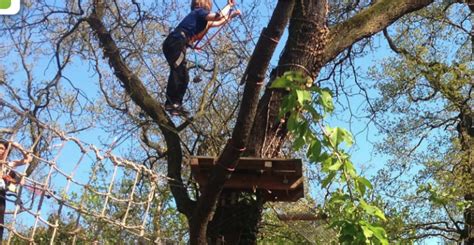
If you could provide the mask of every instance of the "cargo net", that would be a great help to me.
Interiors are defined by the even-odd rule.
[[[117,243],[125,244],[162,243],[156,224],[157,211],[160,205],[155,202],[160,188],[165,189],[167,177],[156,173],[147,167],[121,158],[112,154],[112,150],[101,150],[93,145],[84,143],[79,140],[36,120],[34,124],[42,130],[41,138],[47,142],[46,155],[39,157],[35,155],[30,163],[12,170],[6,163],[31,152],[27,145],[34,145],[38,142],[18,142],[14,140],[21,137],[17,132],[9,132],[8,141],[16,145],[7,159],[1,163],[3,170],[3,179],[9,175],[3,194],[5,201],[4,221],[0,225],[4,230],[2,237],[3,244],[33,243],[46,244],[89,244],[97,242],[103,243],[104,236],[115,237]],[[7,104],[0,99],[0,110],[7,108],[19,118],[26,118],[27,114]],[[35,165],[31,174],[27,174],[28,165]],[[0,117],[0,130],[5,124],[5,119]]]

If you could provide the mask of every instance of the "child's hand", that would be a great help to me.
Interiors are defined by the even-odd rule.
[[[231,16],[232,18],[237,16],[240,15],[241,15],[241,11],[239,10],[234,10],[236,11],[232,11]]]
[[[22,149],[20,144],[16,142],[12,142],[10,143],[12,148]]]

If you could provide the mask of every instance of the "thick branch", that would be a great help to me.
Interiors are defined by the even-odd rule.
[[[368,8],[362,11],[346,21],[330,28],[329,45],[324,49],[323,60],[327,63],[333,59],[344,50],[363,38],[369,37],[379,32],[406,14],[416,11],[431,4],[435,0],[380,0]]]
[[[191,211],[194,205],[188,194],[181,178],[181,164],[183,158],[179,136],[174,125],[165,112],[161,104],[154,99],[147,91],[145,87],[138,77],[131,71],[121,57],[118,47],[102,21],[95,12],[86,20],[94,31],[104,51],[104,56],[108,58],[111,67],[114,69],[116,77],[118,78],[133,101],[157,123],[163,133],[168,149],[168,174],[170,187],[176,202],[179,211],[189,217],[191,216]]]

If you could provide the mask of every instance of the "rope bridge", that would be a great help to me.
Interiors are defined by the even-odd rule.
[[[152,224],[154,218],[153,205],[155,198],[158,194],[158,188],[166,185],[168,178],[153,171],[147,167],[119,157],[112,154],[111,150],[103,151],[93,145],[85,143],[35,119],[35,124],[42,128],[42,138],[47,140],[48,145],[47,156],[41,157],[34,156],[31,164],[37,164],[31,175],[26,176],[26,170],[20,171],[11,169],[4,161],[1,165],[5,172],[11,170],[15,171],[19,182],[7,192],[6,198],[5,223],[1,225],[8,235],[3,235],[5,244],[16,243],[20,241],[32,243],[38,242],[38,234],[47,229],[49,243],[54,245],[61,232],[67,234],[69,241],[73,244],[83,241],[100,241],[100,231],[107,225],[115,227],[117,231],[125,231],[133,242],[159,242]],[[18,118],[25,119],[29,115],[0,99],[0,109],[7,109]],[[31,155],[31,151],[18,147],[14,151],[21,151]],[[15,143],[16,132],[8,139]],[[86,230],[88,234],[88,240],[83,237]],[[4,126],[4,122],[0,122],[0,128]],[[90,233],[95,233],[96,237],[91,237]],[[32,142],[33,146],[38,142]]]

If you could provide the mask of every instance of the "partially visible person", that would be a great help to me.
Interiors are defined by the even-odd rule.
[[[26,164],[31,162],[33,156],[23,151],[21,151],[23,155],[23,159],[8,161],[8,156],[11,151],[12,147],[16,148],[21,149],[19,145],[2,139],[0,139],[0,166],[2,178],[0,178],[0,244],[3,242],[4,220],[6,204],[6,195],[8,188],[12,181],[18,181],[17,174],[13,170],[13,168]]]

